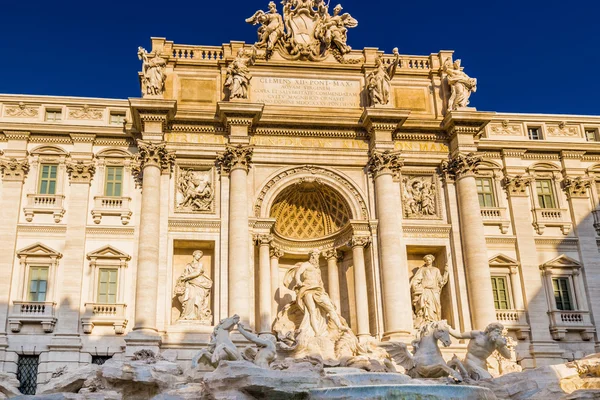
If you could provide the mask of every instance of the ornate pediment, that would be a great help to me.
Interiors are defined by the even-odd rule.
[[[16,253],[19,258],[33,257],[56,258],[61,258],[62,254],[47,246],[39,242],[24,248],[20,250]]]
[[[349,59],[345,57],[352,49],[347,44],[347,29],[358,26],[358,21],[349,14],[341,12],[343,8],[338,3],[330,15],[329,4],[322,0],[283,0],[283,17],[279,14],[275,2],[270,2],[268,11],[259,10],[245,22],[255,25],[260,24],[258,32],[258,41],[254,44],[255,48],[264,52],[264,58],[269,59],[275,49],[285,58],[292,60],[322,61],[331,53],[340,63],[360,63],[363,59]]]
[[[87,258],[90,260],[97,259],[107,259],[120,260],[124,260],[128,261],[131,257],[127,254],[109,245],[103,247],[87,254]]]
[[[518,261],[512,258],[502,254],[497,254],[489,260],[489,265],[492,267],[507,267],[520,265]]]
[[[541,265],[541,269],[552,268],[577,268],[575,269],[581,268],[581,263],[578,261],[563,254]]]

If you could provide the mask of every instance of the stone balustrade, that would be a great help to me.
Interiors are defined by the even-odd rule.
[[[65,195],[55,195],[27,194],[27,204],[24,209],[25,217],[28,222],[32,222],[35,214],[52,214],[55,222],[59,223],[64,215],[65,211],[64,206]]]
[[[529,335],[530,329],[525,310],[508,309],[506,310],[496,310],[496,317],[497,321],[501,323],[510,331],[515,331],[519,340],[523,340],[527,339]]]
[[[95,224],[100,224],[103,216],[111,215],[114,216],[119,216],[123,225],[127,225],[131,218],[132,213],[130,207],[131,197],[119,197],[97,196],[94,199],[94,207],[91,213]]]
[[[564,235],[567,235],[570,231],[572,227],[572,223],[568,219],[568,214],[564,209],[534,208],[532,211],[533,215],[533,224],[537,233],[541,235],[546,227],[559,227]]]
[[[15,301],[13,303],[13,307],[8,319],[9,325],[12,332],[20,332],[21,328],[23,324],[41,324],[44,332],[49,333],[53,332],[55,326],[57,321],[55,314],[56,303],[52,302],[37,302]]]
[[[187,60],[198,61],[206,63],[217,63],[218,61],[223,59],[223,49],[219,46],[196,46],[180,45],[173,45],[172,52],[173,57],[179,60]]]
[[[113,326],[116,334],[124,334],[128,321],[126,317],[127,304],[114,304],[86,303],[85,305],[86,310],[83,317],[81,318],[82,322],[83,332],[87,334],[91,334],[93,330],[94,326]]]
[[[485,208],[481,208],[481,214],[483,221],[484,225],[498,226],[502,234],[506,234],[510,226],[510,221],[507,215],[506,208],[498,207],[487,207]]]
[[[560,340],[564,339],[567,332],[571,331],[580,333],[583,340],[587,341],[592,339],[595,329],[592,323],[589,311],[574,311],[554,310],[548,312],[550,319],[550,329],[552,336],[555,340]]]

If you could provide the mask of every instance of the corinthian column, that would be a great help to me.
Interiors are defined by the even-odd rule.
[[[489,267],[484,227],[479,204],[475,178],[475,171],[482,158],[471,154],[466,155],[458,153],[450,161],[446,161],[441,165],[447,179],[452,179],[456,181],[460,219],[460,230],[463,243],[469,302],[473,323],[475,329],[483,329],[490,323],[496,320],[496,314],[493,300],[491,278]]]
[[[255,241],[259,248],[259,319],[258,330],[260,334],[271,334],[272,313],[271,292],[272,290],[271,285],[270,250],[270,245],[273,239],[272,235],[255,235]]]
[[[342,311],[341,310],[340,299],[340,287],[339,276],[338,259],[339,255],[338,251],[334,249],[331,249],[324,252],[323,255],[327,262],[328,289],[328,293],[338,312]]]
[[[247,176],[253,153],[253,146],[228,145],[225,152],[218,156],[217,163],[221,168],[222,172],[229,173],[230,181],[229,206],[228,271],[228,315],[238,314],[242,322],[248,324],[250,320],[250,309],[249,304],[251,300],[250,291],[251,284],[249,277],[249,232],[248,211]]]
[[[407,262],[406,249],[402,241],[402,215],[400,201],[399,186],[394,182],[393,174],[398,172],[403,164],[398,152],[372,150],[368,167],[374,178],[376,207],[380,248],[380,262],[382,277],[384,320],[384,337],[405,336],[412,334],[413,324]]]
[[[279,259],[284,256],[284,252],[279,248],[272,245],[270,251],[271,282],[271,292],[272,316],[276,316],[278,312],[278,307],[279,305],[277,295],[277,291],[279,288]]]
[[[366,237],[354,236],[351,241],[351,245],[353,254],[354,274],[354,284],[357,324],[357,336],[362,339],[370,336],[368,301],[368,297],[366,271],[364,255],[364,249],[370,242],[370,238]]]
[[[135,318],[134,332],[151,337],[157,337],[157,300],[160,234],[160,223],[157,213],[160,208],[160,183],[162,170],[170,170],[173,166],[175,159],[175,155],[167,151],[165,143],[150,143],[139,141],[138,144],[140,169],[143,180],[141,206],[136,287]]]

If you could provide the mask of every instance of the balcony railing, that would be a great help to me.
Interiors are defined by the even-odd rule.
[[[510,226],[510,220],[506,217],[506,208],[496,207],[486,207],[481,209],[481,214],[483,221],[484,225],[498,226],[502,234],[506,234]]]
[[[595,328],[591,322],[590,313],[587,311],[568,311],[555,310],[548,312],[550,319],[550,328],[552,335],[555,340],[562,340],[565,336],[566,332],[571,331],[579,332],[581,335],[583,340],[590,340],[595,332]]]
[[[102,325],[107,326],[113,326],[116,334],[124,334],[128,321],[126,318],[126,304],[111,304],[89,303],[85,303],[86,310],[84,315],[82,318],[82,324],[84,333],[88,334],[92,333],[94,326],[98,326]]]
[[[516,331],[519,340],[523,340],[527,339],[530,331],[530,328],[526,316],[526,310],[496,310],[496,317],[497,321],[501,323],[509,330]]]
[[[568,219],[568,215],[565,211],[567,210],[558,209],[536,208],[533,211],[533,225],[539,235],[543,234],[545,227],[549,226],[552,227],[559,227],[564,235],[567,235],[570,231],[572,227],[572,223]]]
[[[16,332],[20,332],[22,325],[26,323],[37,324],[41,324],[44,332],[49,333],[53,332],[57,320],[55,317],[55,310],[56,304],[52,302],[33,302],[15,301],[13,303],[13,307],[8,319],[11,331]]]
[[[35,214],[52,214],[56,223],[59,223],[64,215],[65,211],[64,206],[64,195],[52,195],[30,194],[27,197],[27,204],[24,208],[25,217],[28,222],[32,222]]]
[[[131,197],[120,197],[96,196],[94,199],[94,208],[92,211],[92,216],[95,223],[99,224],[105,215],[119,216],[123,225],[127,225],[130,221],[132,213],[130,207]]]

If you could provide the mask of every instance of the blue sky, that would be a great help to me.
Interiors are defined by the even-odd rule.
[[[455,50],[455,57],[460,58],[467,74],[479,79],[478,92],[471,97],[472,105],[481,110],[520,112],[600,115],[600,3],[592,0],[577,1],[533,0],[478,1],[472,0],[450,1],[380,1],[338,0],[359,22],[359,26],[349,31],[349,43],[353,48],[376,47],[390,52],[396,46],[401,54],[426,55],[441,50]],[[243,22],[258,9],[267,9],[268,0],[190,1],[113,1],[11,1],[5,0],[0,11],[0,58],[0,93],[12,93],[122,98],[139,97],[137,75],[140,65],[136,55],[138,45],[150,49],[150,36],[163,37],[181,44],[217,45],[233,40],[256,41],[256,28]]]

